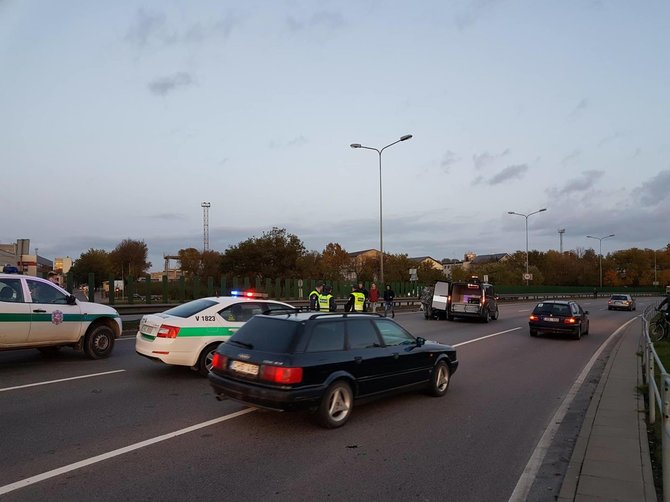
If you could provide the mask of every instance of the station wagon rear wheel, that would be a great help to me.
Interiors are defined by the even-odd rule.
[[[447,392],[450,380],[449,368],[444,361],[440,361],[435,365],[429,389],[429,394],[436,397],[441,397]]]
[[[211,344],[205,348],[201,353],[198,360],[198,371],[201,376],[207,377],[212,367],[212,362],[214,354],[219,344]]]
[[[349,420],[353,406],[353,396],[351,388],[346,382],[340,380],[333,383],[326,391],[317,412],[317,419],[320,425],[326,428],[336,428],[342,426]]]

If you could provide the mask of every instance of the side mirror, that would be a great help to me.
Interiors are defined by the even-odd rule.
[[[416,343],[418,347],[420,347],[424,345],[426,341],[425,338],[421,337],[416,337]]]
[[[76,303],[76,297],[73,295],[68,295],[66,298],[66,303],[69,305],[75,305]]]
[[[589,312],[590,311],[586,310],[585,309],[584,314],[589,314]]]

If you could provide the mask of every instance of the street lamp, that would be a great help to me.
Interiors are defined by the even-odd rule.
[[[379,222],[380,244],[380,273],[379,282],[384,285],[383,250],[382,211],[382,153],[385,149],[398,143],[404,141],[411,139],[413,136],[410,134],[403,136],[398,140],[383,147],[384,148],[379,149],[362,145],[358,143],[350,144],[351,148],[359,148],[377,151],[379,158]]]
[[[529,266],[528,253],[529,255],[528,248],[528,217],[535,214],[546,211],[546,207],[536,211],[528,214],[524,214],[512,211],[508,211],[508,214],[521,216],[525,218],[526,247],[526,272],[525,276],[526,280],[526,286],[529,282]]]
[[[600,283],[600,287],[601,289],[603,285],[602,274],[602,240],[616,236],[614,235],[616,234],[611,234],[603,237],[589,236],[586,237],[594,239],[599,240],[599,267]]]

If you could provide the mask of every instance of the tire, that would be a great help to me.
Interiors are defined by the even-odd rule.
[[[113,330],[105,325],[98,325],[88,332],[86,335],[84,343],[84,350],[87,356],[92,359],[108,358],[114,348],[115,336]]]
[[[47,347],[39,347],[37,350],[42,353],[45,357],[52,357],[56,355],[57,355],[61,348],[60,346],[51,346]]]
[[[425,307],[424,310],[424,315],[425,319],[432,319],[433,316],[432,309],[431,307]]]
[[[344,381],[338,380],[329,386],[324,395],[317,411],[316,417],[319,424],[323,427],[332,429],[343,426],[350,418],[353,407],[353,394],[350,385]]]
[[[613,308],[608,306],[608,310],[613,310],[611,309]]]
[[[488,308],[484,313],[484,314],[482,318],[482,322],[484,323],[488,323],[489,321],[490,315],[490,311],[489,313]]]
[[[211,369],[213,355],[220,344],[211,344],[206,346],[200,354],[198,360],[198,365],[197,370],[200,375],[206,378]]]
[[[496,306],[495,310],[492,316],[491,317],[492,320],[498,320],[499,316],[499,310],[497,306]]]
[[[649,324],[649,336],[652,342],[657,342],[664,338],[666,334],[665,332],[664,319],[661,318],[656,320],[652,320]]]
[[[450,314],[448,314],[447,313],[446,318],[448,321],[452,321],[454,320],[454,316]]]
[[[538,332],[536,330],[530,329],[530,336],[532,337],[536,337],[538,336]]]
[[[428,392],[431,396],[440,397],[447,393],[450,381],[450,374],[449,369],[445,361],[439,361],[433,369],[433,372]]]
[[[588,322],[586,326],[586,329],[584,333],[582,334],[585,336],[587,336],[589,334],[590,322]]]
[[[573,339],[578,340],[580,340],[582,335],[581,326],[579,326],[576,331],[573,335]]]

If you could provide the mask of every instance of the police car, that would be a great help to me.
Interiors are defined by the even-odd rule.
[[[117,311],[111,307],[99,304],[80,301],[61,287],[47,280],[36,277],[14,274],[0,273],[0,350],[36,348],[45,353],[55,353],[60,347],[67,346],[84,351],[89,358],[96,359],[108,357],[111,353],[116,339],[122,334],[122,321]]]
[[[141,319],[136,337],[136,352],[140,355],[168,364],[188,366],[205,376],[209,373],[214,352],[220,343],[225,341],[247,321],[257,314],[281,311],[296,311],[295,307],[285,303],[266,299],[266,295],[261,293],[232,291],[231,296],[202,298],[177,306],[162,313],[147,315]]]

